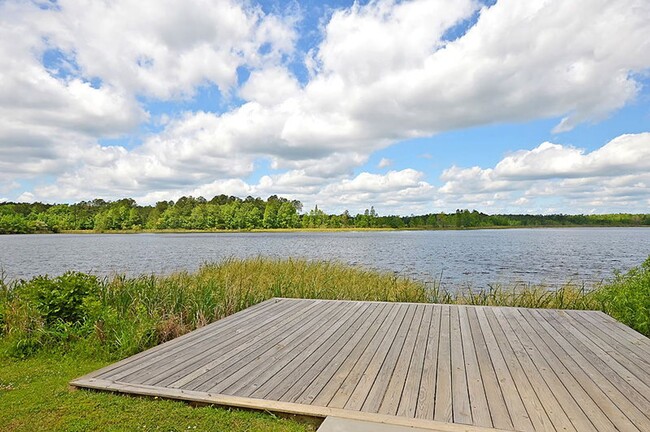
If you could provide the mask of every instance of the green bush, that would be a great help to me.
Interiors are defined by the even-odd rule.
[[[614,318],[645,335],[650,336],[650,256],[641,266],[633,268],[626,273],[616,273],[614,280],[610,283],[603,286],[594,293],[596,299],[600,302],[602,310]]]
[[[77,272],[68,272],[62,275],[52,279],[47,276],[38,276],[18,286],[18,291],[24,293],[27,300],[32,302],[48,325],[56,322],[73,323],[79,323],[83,321],[84,316],[82,304],[84,300],[89,294],[96,293],[98,289],[98,280],[95,276]]]
[[[6,340],[8,354],[13,357],[22,358],[29,357],[44,347],[60,349],[66,349],[88,334],[84,300],[98,291],[99,280],[94,276],[81,273],[69,272],[57,277],[40,276],[27,281],[21,281],[9,286],[3,283],[0,289],[0,333]]]

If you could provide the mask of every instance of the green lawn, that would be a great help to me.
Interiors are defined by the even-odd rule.
[[[67,385],[70,380],[106,365],[104,362],[54,354],[41,354],[25,360],[16,360],[0,356],[0,431],[134,431],[271,431],[313,431],[315,427],[288,419],[277,418],[269,414],[212,407],[194,407],[182,402],[132,397],[108,393],[83,390],[70,390]]]

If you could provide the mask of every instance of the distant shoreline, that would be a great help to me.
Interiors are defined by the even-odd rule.
[[[38,232],[29,234],[149,234],[194,234],[207,233],[216,234],[239,233],[299,233],[303,232],[310,233],[355,232],[385,232],[408,231],[465,231],[488,230],[533,229],[574,228],[650,228],[648,225],[533,225],[529,226],[494,226],[472,227],[442,227],[392,228],[388,227],[366,228],[345,227],[339,228],[284,228],[240,230],[222,229],[199,230],[191,229],[151,229],[129,230],[107,230],[103,231],[89,230],[63,230],[56,232]],[[0,234],[1,235],[18,235],[16,234]]]

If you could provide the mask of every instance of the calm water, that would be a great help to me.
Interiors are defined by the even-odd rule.
[[[492,283],[530,282],[554,285],[568,281],[592,283],[611,276],[613,269],[626,270],[643,262],[650,253],[650,228],[564,228],[560,229],[527,229],[505,230],[384,232],[186,234],[32,235],[0,236],[0,265],[8,279],[26,278],[41,274],[58,275],[70,269],[101,274],[126,273],[132,275],[144,273],[166,273],[181,269],[195,270],[201,263],[229,257],[248,257],[263,256],[337,260],[363,267],[386,270],[428,281],[442,279],[444,286],[465,286],[482,287]]]

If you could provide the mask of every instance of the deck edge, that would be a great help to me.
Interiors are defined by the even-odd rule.
[[[205,403],[220,406],[265,411],[324,419],[329,416],[393,425],[411,427],[441,432],[507,432],[505,430],[452,423],[446,423],[437,421],[394,416],[333,408],[235,396],[209,393],[187,390],[117,382],[84,376],[69,382],[73,387],[127,394],[163,398],[191,402]]]

